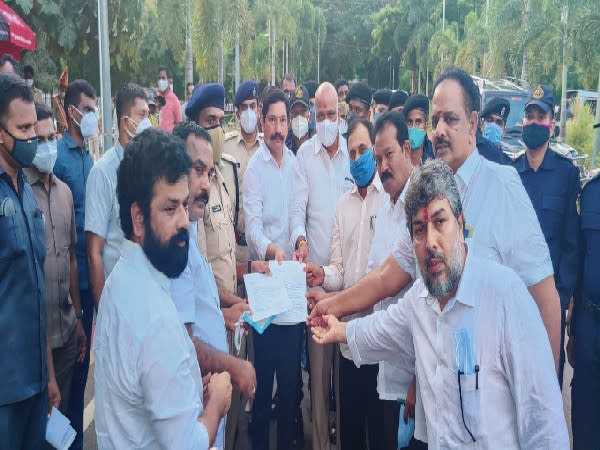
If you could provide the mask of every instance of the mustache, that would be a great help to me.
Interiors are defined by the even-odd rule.
[[[209,200],[209,195],[207,190],[205,189],[203,189],[194,199],[194,201],[195,203],[201,201],[205,204],[207,204]]]
[[[389,179],[393,178],[393,175],[387,170],[383,172],[380,177],[380,181],[383,183]]]
[[[434,139],[434,146],[435,150],[436,150],[443,145],[445,145],[449,148],[451,148],[451,146],[450,142],[447,138],[443,137],[437,137],[435,138]]]
[[[426,267],[428,267],[433,259],[438,259],[444,263],[445,265],[446,263],[446,258],[443,252],[437,252],[429,250],[428,249],[425,259],[425,263]]]
[[[283,135],[279,133],[276,133],[271,136],[271,140],[273,140],[278,139],[283,140],[285,139]]]
[[[187,229],[180,229],[176,235],[170,238],[170,240],[169,244],[172,245],[176,245],[181,242],[186,242],[186,244],[189,243],[189,233]]]

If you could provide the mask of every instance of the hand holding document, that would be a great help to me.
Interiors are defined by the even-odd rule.
[[[65,416],[61,414],[59,410],[53,407],[46,428],[46,441],[58,450],[65,450],[69,448],[76,436],[75,430],[71,427],[70,422]]]
[[[248,301],[252,312],[251,319],[255,321],[261,321],[276,316],[272,323],[281,324],[293,324],[305,322],[307,313],[307,307],[305,295],[306,291],[306,276],[303,265],[295,261],[285,261],[280,264],[272,260],[269,264],[272,276],[255,273],[243,275],[248,296]]]

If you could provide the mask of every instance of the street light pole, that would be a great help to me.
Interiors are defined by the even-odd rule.
[[[100,78],[100,84],[102,101],[103,141],[103,151],[113,146],[112,123],[112,108],[111,89],[110,66],[110,62],[108,34],[108,21],[107,0],[98,0],[98,21],[99,43],[99,56]]]

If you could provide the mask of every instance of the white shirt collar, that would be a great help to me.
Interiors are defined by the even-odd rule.
[[[372,181],[367,188],[367,192],[373,191],[374,190],[378,192],[383,192],[384,190],[378,174],[379,173],[375,172],[375,175]],[[359,190],[358,186],[354,183],[352,187],[351,192],[354,196],[354,194],[359,195],[358,190]]]
[[[339,155],[340,153],[345,155],[348,153],[346,140],[338,131],[338,147],[334,155],[333,159]],[[321,142],[317,134],[315,134],[313,138],[314,138],[313,151],[316,156],[320,151],[327,152],[326,148],[324,146]]]
[[[456,173],[456,177],[457,177],[461,180],[465,187],[468,187],[470,181],[477,167],[480,158],[481,157],[476,147],[475,149],[469,156],[461,166]]]
[[[265,162],[271,160],[276,163],[276,162],[271,153],[268,147],[264,141],[261,141],[260,147],[259,151],[262,157]],[[283,151],[282,165],[285,160],[287,156],[288,153],[292,153],[291,152],[284,144]]]

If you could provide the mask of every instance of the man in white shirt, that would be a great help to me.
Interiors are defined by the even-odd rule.
[[[115,146],[106,152],[91,169],[86,183],[85,220],[85,227],[87,242],[90,282],[94,302],[97,309],[104,284],[106,279],[119,259],[121,246],[124,238],[119,219],[119,208],[116,191],[118,167],[123,158],[124,149],[132,138],[146,129],[152,126],[148,118],[149,110],[144,89],[135,84],[127,84],[118,91],[115,101],[116,116],[119,136],[115,142]]]
[[[369,252],[377,218],[377,213],[387,198],[376,170],[376,164],[373,146],[373,126],[367,119],[355,119],[350,122],[347,138],[351,174],[355,182],[355,186],[341,197],[337,203],[333,225],[329,263],[323,266],[312,262],[307,263],[307,280],[310,286],[321,286],[327,291],[335,291],[352,286],[365,274]],[[356,368],[351,361],[351,356],[347,346],[343,344],[340,346],[341,356],[335,355],[340,364],[335,379],[339,421],[338,432],[341,447],[345,449],[385,448],[383,438],[383,412],[380,406],[376,389],[378,368],[376,364]],[[370,314],[371,309],[346,317],[345,320]],[[315,342],[311,341],[312,345],[318,346]]]
[[[473,251],[483,256],[499,262],[513,269],[525,283],[538,306],[548,334],[557,366],[560,337],[560,304],[554,281],[552,265],[548,248],[530,200],[516,172],[512,167],[500,166],[481,157],[476,147],[476,134],[480,104],[479,92],[470,75],[459,69],[449,69],[436,80],[432,105],[433,138],[436,156],[448,164],[454,173],[467,217],[466,232],[474,241]],[[311,318],[326,314],[333,314],[338,318],[371,306],[383,298],[395,295],[415,277],[416,269],[410,238],[406,231],[400,238],[397,246],[381,266],[371,272],[352,288],[337,295],[319,302],[311,312]]]
[[[256,378],[254,368],[250,362],[229,355],[229,351],[224,318],[224,314],[234,314],[234,321],[239,321],[242,313],[249,309],[247,304],[240,303],[241,309],[236,305],[221,310],[218,289],[211,266],[200,251],[197,240],[198,222],[203,216],[208,199],[210,187],[210,180],[215,174],[211,144],[208,132],[193,122],[186,122],[175,126],[173,135],[180,137],[185,143],[186,150],[192,162],[188,182],[190,200],[188,206],[190,225],[190,241],[187,265],[183,272],[171,282],[171,293],[181,321],[186,327],[188,333],[194,340],[202,374],[228,371],[233,382],[248,398],[253,398],[256,387]],[[225,419],[220,422],[214,446],[218,449],[224,449],[224,431]]]
[[[228,373],[212,375],[204,396],[200,370],[193,344],[180,320],[170,295],[170,279],[178,277],[187,265],[189,239],[187,214],[189,158],[180,140],[161,131],[152,129],[144,132],[130,143],[118,172],[117,193],[120,209],[120,221],[125,237],[120,258],[105,283],[98,315],[94,342],[96,394],[96,429],[99,448],[108,449],[132,448],[145,449],[208,449],[214,440],[219,422],[228,410],[231,396],[231,386]]]
[[[301,146],[297,153],[297,167],[293,179],[294,191],[290,213],[290,246],[295,249],[295,259],[305,262],[310,248],[310,260],[320,266],[327,265],[329,261],[332,230],[336,205],[340,197],[353,187],[350,171],[347,144],[339,131],[337,92],[331,83],[326,82],[320,85],[315,94],[316,120],[316,134]],[[329,402],[330,384],[333,361],[333,346],[319,346],[309,340],[308,349],[310,363],[311,405],[314,450],[325,450],[329,448]]]
[[[244,176],[243,197],[247,241],[251,260],[282,260],[291,259],[289,212],[293,186],[293,176],[296,169],[296,159],[291,151],[285,146],[289,117],[289,101],[280,89],[272,89],[263,101],[261,121],[265,139],[250,160]],[[257,449],[269,449],[269,429],[274,375],[280,388],[276,418],[277,424],[277,449],[290,449],[294,435],[294,411],[297,404],[300,358],[304,323],[286,324],[276,320],[260,334],[253,331],[257,388],[253,409],[252,426],[252,448]]]
[[[429,161],[414,174],[406,197],[405,212],[414,251],[421,276],[400,302],[381,312],[346,323],[340,322],[332,315],[322,316],[323,325],[312,328],[316,342],[348,342],[353,360],[359,365],[396,357],[405,368],[416,366],[427,426],[429,448],[536,449],[566,449],[569,444],[560,391],[556,379],[549,341],[537,309],[524,283],[514,271],[487,258],[479,258],[465,242],[465,222],[458,187],[451,170],[442,161]]]

